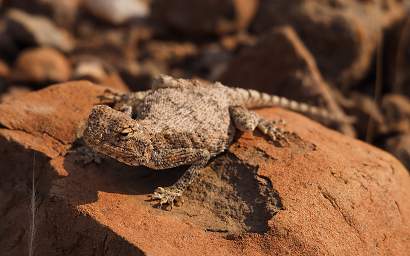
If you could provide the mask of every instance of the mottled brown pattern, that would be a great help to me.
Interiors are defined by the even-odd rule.
[[[255,127],[275,141],[286,141],[287,133],[279,127],[277,122],[264,120],[246,108],[248,107],[281,106],[303,112],[330,118],[327,112],[308,105],[288,100],[277,96],[273,96],[253,90],[226,87],[219,83],[209,83],[196,80],[175,79],[168,76],[160,76],[154,83],[152,89],[148,91],[108,97],[114,100],[114,109],[103,105],[94,107],[88,121],[84,134],[84,140],[93,149],[127,164],[135,166],[143,165],[155,169],[163,169],[183,165],[191,165],[184,175],[172,186],[168,188],[160,188],[153,194],[153,199],[158,199],[161,205],[168,204],[172,207],[174,202],[193,181],[197,175],[199,170],[205,166],[210,158],[226,150],[233,140],[236,130],[247,131],[253,131]]]

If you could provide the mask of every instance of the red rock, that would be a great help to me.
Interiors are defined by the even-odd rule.
[[[127,86],[119,75],[115,72],[110,72],[104,79],[100,81],[101,84],[107,87],[117,90],[117,91],[126,92],[130,91],[128,86]]]
[[[119,75],[115,72],[113,68],[109,66],[102,61],[97,58],[81,58],[76,60],[75,67],[73,73],[73,79],[84,79],[99,84],[101,84],[119,91],[125,92],[130,91],[128,87],[123,81]]]
[[[16,61],[13,76],[14,80],[40,83],[49,82],[61,82],[69,80],[71,73],[71,66],[69,62],[63,54],[56,50],[52,48],[36,48],[32,49],[26,50],[21,53]]]
[[[334,132],[296,114],[273,108],[258,111],[267,118],[284,118],[288,123],[288,129],[296,133],[285,147],[275,147],[258,133],[242,135],[226,152],[211,163],[212,168],[205,168],[198,182],[187,191],[185,204],[169,212],[154,208],[145,200],[155,186],[171,184],[181,172],[182,168],[153,173],[145,168],[129,168],[112,160],[105,160],[103,165],[83,166],[75,161],[79,157],[77,153],[65,154],[75,139],[77,127],[86,119],[90,109],[104,89],[86,82],[70,82],[27,94],[10,103],[0,105],[0,162],[1,166],[0,193],[0,226],[9,235],[0,237],[0,246],[6,255],[26,254],[29,237],[31,181],[34,169],[37,193],[36,230],[33,244],[37,255],[89,255],[94,254],[125,255],[282,255],[290,253],[294,255],[406,255],[410,248],[410,178],[404,167],[392,156],[374,147]]]
[[[103,64],[99,61],[97,60],[81,60],[74,64],[75,67],[73,73],[74,80],[75,79],[85,79],[95,81],[100,81],[104,79],[107,75],[106,71]]]
[[[12,85],[7,88],[7,91],[0,95],[0,103],[6,102],[7,101],[11,101],[31,91],[30,90],[30,89],[26,87],[20,86]]]
[[[291,27],[282,27],[274,30],[262,37],[254,46],[243,49],[230,63],[220,79],[226,85],[255,89],[273,94],[284,96],[291,99],[324,107],[336,115],[341,116],[343,112],[335,101],[332,95],[328,85],[323,79],[317,67],[313,57],[300,40],[298,36]],[[341,130],[347,134],[351,135],[355,134],[349,125],[342,125]]]
[[[255,13],[258,4],[258,0],[209,0],[205,1],[199,0],[170,0],[164,1],[158,0],[154,0],[152,6],[152,15],[155,21],[159,22],[163,26],[193,36],[199,36],[221,34],[228,32],[241,30],[246,28],[249,24]]]
[[[96,86],[89,82],[85,81],[77,81],[52,86],[48,88],[31,93],[24,94],[23,96],[16,98],[12,101],[8,101],[0,105],[0,113],[1,125],[7,129],[20,131],[38,137],[34,142],[39,142],[46,137],[50,139],[59,145],[70,145],[76,138],[76,132],[80,121],[84,120],[88,115],[87,109],[91,108],[94,104],[98,103],[97,96],[102,93],[107,88],[100,86]],[[47,148],[43,153],[48,154],[49,150],[54,148]],[[61,151],[60,146],[53,151]],[[84,112],[79,112],[80,109],[84,109]],[[41,146],[41,143],[37,145]]]
[[[390,0],[386,1],[382,0],[368,1],[346,0],[337,1],[323,0],[280,1],[262,0],[252,28],[259,33],[267,32],[274,26],[288,24],[293,26],[315,58],[319,67],[326,79],[338,86],[345,89],[356,84],[367,75],[376,48],[382,37],[382,31],[390,28],[406,18],[406,9],[403,1]]]

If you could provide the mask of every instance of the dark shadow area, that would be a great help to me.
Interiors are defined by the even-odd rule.
[[[34,166],[35,184],[35,234],[33,242],[33,255],[145,255],[141,250],[113,232],[109,228],[102,225],[86,215],[77,211],[74,206],[50,193],[50,189],[57,181],[66,179],[58,176],[49,163],[49,158],[43,154],[23,147],[17,143],[0,137],[0,160],[1,165],[0,194],[0,241],[1,255],[10,256],[28,255],[29,242],[31,235],[30,231],[32,214],[31,202],[32,194],[32,175]],[[87,180],[83,180],[82,187],[87,187]],[[86,197],[91,197],[86,190]],[[94,196],[97,191],[93,191]]]
[[[180,214],[208,230],[222,230],[233,233],[265,233],[268,229],[268,222],[282,207],[279,195],[269,182],[259,177],[257,173],[257,168],[244,164],[231,153],[225,153],[212,160],[209,168],[205,168],[199,179],[188,188],[184,195],[185,202],[182,207],[176,207],[169,214]],[[84,166],[78,161],[81,156],[74,152],[65,158],[64,167],[70,175],[59,181],[59,186],[71,187],[75,190],[65,195],[76,205],[81,205],[97,201],[97,191],[134,195],[146,195],[146,201],[149,201],[149,196],[158,185],[162,187],[171,185],[183,174],[187,167],[183,167],[164,170],[153,170],[143,167],[133,167],[127,166],[112,159],[104,158],[102,164],[91,164]],[[194,215],[198,211],[207,212],[204,217]],[[146,207],[158,207],[154,202],[147,202]]]

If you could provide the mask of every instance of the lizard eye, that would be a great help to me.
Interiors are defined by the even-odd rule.
[[[126,128],[120,131],[120,133],[122,136],[126,136],[130,134],[130,132],[131,134],[133,130],[131,129],[133,128],[128,128],[130,127]]]

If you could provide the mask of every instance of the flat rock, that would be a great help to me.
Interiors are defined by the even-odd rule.
[[[220,80],[227,85],[255,89],[269,93],[283,96],[295,100],[308,103],[326,108],[332,113],[339,116],[343,116],[343,112],[334,99],[328,84],[324,81],[314,59],[291,27],[285,26],[273,30],[262,37],[254,46],[243,49],[229,64],[225,72],[221,75]],[[351,126],[345,124],[340,127],[343,132],[350,135],[354,134]]]
[[[154,0],[152,6],[152,16],[154,20],[163,26],[191,36],[216,35],[245,29],[251,21],[257,9],[258,0],[209,0],[205,1],[201,0],[170,0],[164,1],[158,0]]]
[[[28,136],[33,136],[33,142],[38,142],[37,146],[43,149],[41,152],[51,157],[63,152],[65,148],[73,143],[77,137],[77,131],[81,122],[88,117],[87,109],[91,108],[94,104],[98,103],[97,96],[103,93],[106,87],[96,86],[86,81],[68,82],[69,83],[55,85],[39,91],[31,93],[26,93],[21,96],[5,102],[0,105],[0,113],[1,125],[5,131],[15,130]]]
[[[371,64],[377,46],[381,40],[383,31],[391,28],[406,18],[406,9],[403,1],[387,0],[364,1],[350,0],[322,0],[280,1],[262,0],[253,23],[253,30],[259,33],[264,33],[273,27],[288,24],[293,26],[315,58],[326,79],[340,87],[346,89],[355,85],[366,76]]]
[[[0,165],[6,167],[1,169],[0,190],[0,226],[8,236],[0,236],[0,246],[6,255],[20,255],[26,253],[29,237],[31,182],[34,173],[36,192],[34,253],[40,255],[282,255],[406,255],[410,248],[410,178],[408,172],[394,157],[383,151],[330,130],[297,114],[274,108],[259,110],[258,113],[269,119],[281,118],[287,121],[287,129],[295,133],[285,147],[278,147],[269,142],[259,132],[242,134],[228,151],[215,159],[202,173],[199,179],[186,193],[184,206],[167,211],[154,208],[146,199],[156,186],[166,186],[175,181],[182,172],[182,168],[154,172],[145,168],[131,168],[106,158],[102,164],[84,166],[78,163],[79,153],[67,150],[75,139],[77,127],[86,120],[91,107],[98,102],[98,95],[103,94],[103,87],[84,82],[69,82],[27,94],[12,102],[0,104]]]
[[[69,80],[72,72],[70,63],[66,57],[56,49],[47,47],[35,48],[23,51],[17,58],[13,72],[13,80],[19,81],[39,83],[62,82]]]

